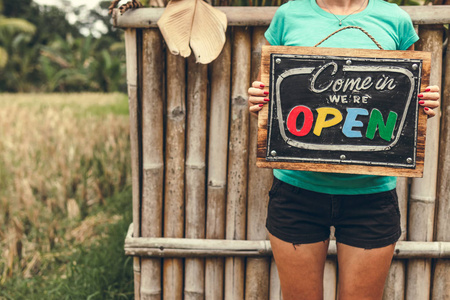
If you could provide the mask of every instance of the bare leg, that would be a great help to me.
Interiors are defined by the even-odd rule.
[[[324,268],[329,242],[329,240],[317,243],[296,245],[280,240],[269,233],[272,250],[279,274],[283,298],[285,300],[323,300],[323,280]]]
[[[357,248],[340,243],[337,244],[339,273],[339,300],[378,300],[382,299],[383,291],[385,282],[389,269],[392,260],[395,244],[380,248],[370,249]]]

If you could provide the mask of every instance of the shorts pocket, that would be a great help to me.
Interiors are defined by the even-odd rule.
[[[271,189],[269,191],[269,196],[271,197],[277,193],[278,189],[282,182],[278,179],[275,177],[274,177]]]
[[[389,210],[394,216],[399,217],[400,215],[400,213],[398,201],[398,197],[396,191],[396,189],[390,190],[388,196],[385,197],[386,203],[387,207],[388,205]]]

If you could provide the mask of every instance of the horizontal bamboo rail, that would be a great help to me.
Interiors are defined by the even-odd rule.
[[[229,26],[268,26],[270,23],[278,7],[216,7],[227,15]],[[147,28],[156,27],[157,23],[165,8],[142,8],[128,11],[122,16],[117,8],[113,14],[113,26],[121,28]],[[409,14],[414,24],[420,25],[427,24],[446,24],[450,23],[450,6],[440,5],[434,6],[402,6],[401,8]]]
[[[269,240],[230,240],[208,239],[165,238],[134,238],[132,234],[133,230],[133,223],[129,228],[125,242],[125,254],[128,255],[150,257],[220,257],[259,257],[273,255]],[[450,258],[450,242],[421,242],[399,241],[395,247],[394,257],[398,259],[419,258]],[[337,252],[336,243],[333,239],[329,245],[328,255],[335,256]]]

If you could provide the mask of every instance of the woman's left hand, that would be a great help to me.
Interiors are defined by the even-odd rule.
[[[429,118],[433,117],[436,115],[436,111],[433,110],[437,108],[440,106],[440,94],[439,87],[437,86],[428,86],[425,90],[425,91],[418,95],[419,101],[419,105],[420,105],[424,108],[424,112],[428,115]]]

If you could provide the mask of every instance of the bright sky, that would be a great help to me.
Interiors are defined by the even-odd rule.
[[[63,7],[62,1],[68,2],[74,7],[85,5],[87,9],[91,9],[99,5],[100,0],[32,0],[41,5],[53,5]],[[106,27],[100,22],[92,25],[93,30],[92,34],[97,37],[102,33],[106,32]],[[74,23],[78,20],[75,14],[68,13],[66,16],[67,20],[71,23]],[[85,35],[89,35],[90,30],[86,28],[81,29],[81,33]]]
[[[74,0],[70,1],[73,6],[78,6],[85,5],[89,8],[91,8],[97,6],[100,1],[101,0]],[[61,0],[35,0],[33,1],[41,5],[57,5],[57,6],[61,4]]]

